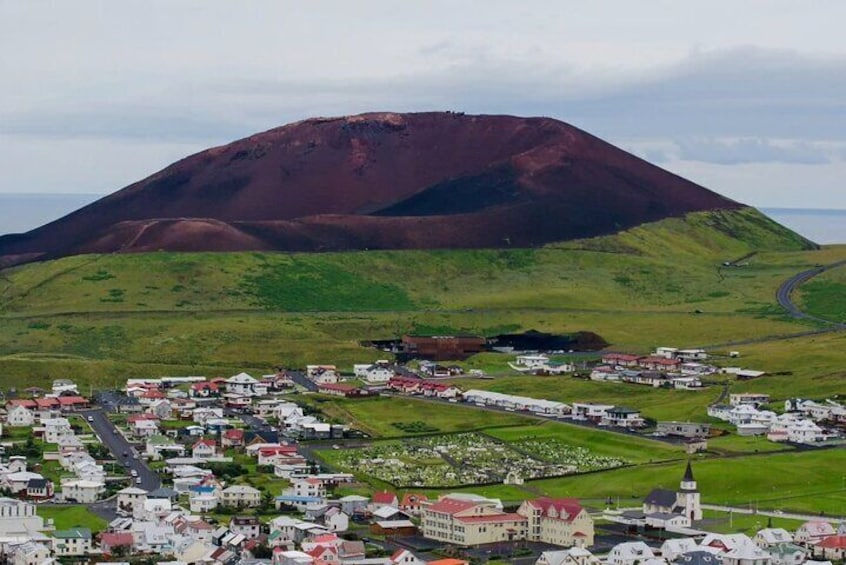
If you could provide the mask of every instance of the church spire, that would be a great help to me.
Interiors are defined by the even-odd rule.
[[[693,474],[690,460],[688,460],[686,470],[683,478],[683,482],[695,482],[695,480]]]

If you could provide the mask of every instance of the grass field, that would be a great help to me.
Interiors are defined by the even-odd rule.
[[[37,514],[46,520],[53,519],[56,529],[66,529],[77,526],[90,528],[94,532],[106,530],[107,522],[91,512],[83,505],[54,506],[39,506],[37,509]]]
[[[401,437],[418,434],[406,431],[407,427],[393,425],[397,423],[411,424],[422,421],[432,429],[424,433],[442,433],[463,432],[501,427],[525,425],[531,423],[532,419],[516,415],[498,413],[470,407],[459,407],[409,398],[372,398],[351,401],[321,396],[305,395],[298,399],[318,409],[334,422],[346,424],[353,423],[356,428],[378,438]]]

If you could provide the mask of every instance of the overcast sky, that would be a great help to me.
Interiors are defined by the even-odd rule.
[[[843,39],[846,3],[841,0],[805,2],[768,0],[536,1],[325,1],[321,2],[178,0],[48,2],[35,0],[0,0],[0,193],[74,192],[108,194],[191,153],[302,118],[380,110],[441,110],[550,116],[572,123],[671,170],[733,198],[758,206],[846,208],[846,43]]]

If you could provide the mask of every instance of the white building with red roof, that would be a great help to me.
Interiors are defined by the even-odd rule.
[[[821,557],[824,559],[836,561],[846,559],[846,533],[829,536],[824,538],[813,547],[813,551],[814,557]]]
[[[493,501],[458,498],[444,496],[436,502],[425,507],[422,514],[422,527],[423,535],[430,539],[461,546],[474,546],[483,544],[527,539],[528,518],[520,514],[503,512]]]
[[[526,501],[518,508],[517,513],[528,518],[527,540],[536,541],[566,547],[578,546],[585,547],[593,545],[594,539],[594,527],[593,520],[581,505],[578,500],[570,498],[562,499],[542,498]]]

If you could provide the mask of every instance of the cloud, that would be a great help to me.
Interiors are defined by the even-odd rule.
[[[782,163],[806,165],[814,165],[830,163],[832,159],[827,148],[807,142],[781,142],[758,138],[732,140],[719,140],[693,139],[677,141],[679,159],[700,161],[724,165],[733,165],[745,163]]]

